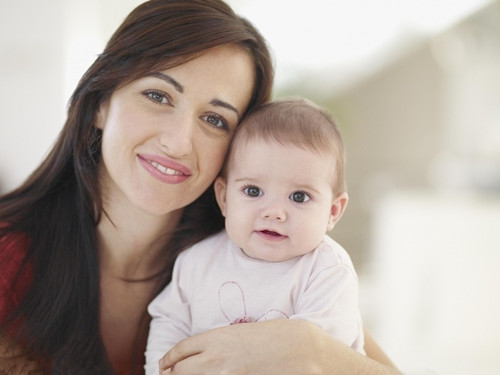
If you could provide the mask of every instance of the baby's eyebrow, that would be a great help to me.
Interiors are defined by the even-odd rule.
[[[235,183],[236,182],[242,182],[244,181],[249,182],[253,182],[257,181],[257,178],[247,177],[242,176],[244,177],[240,177],[234,178]]]

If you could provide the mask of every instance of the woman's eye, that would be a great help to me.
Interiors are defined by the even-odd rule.
[[[243,189],[243,192],[247,195],[251,197],[257,197],[262,195],[263,194],[259,187],[253,186],[248,186]]]
[[[148,90],[142,93],[150,100],[159,104],[169,104],[170,102],[167,96],[164,92],[156,90]]]
[[[224,119],[217,115],[210,114],[202,117],[207,123],[214,127],[224,129],[226,130],[230,128],[229,127],[227,123]]]
[[[310,200],[310,196],[306,193],[304,192],[298,191],[292,193],[289,198],[293,201],[297,203],[304,203]]]

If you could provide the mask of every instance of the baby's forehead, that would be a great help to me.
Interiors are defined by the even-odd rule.
[[[250,117],[243,121],[237,128],[232,141],[236,145],[241,143],[254,141],[275,142],[287,146],[295,146],[306,149],[314,149],[329,152],[336,152],[342,140],[334,123],[329,122],[326,118],[320,117],[312,118],[299,118],[290,116],[285,118],[281,117],[275,118]]]
[[[253,134],[248,137],[237,137],[233,142],[228,158],[230,158],[235,154],[240,154],[247,152],[256,151],[255,149],[265,150],[266,149],[284,149],[288,153],[300,154],[305,152],[315,154],[321,158],[330,158],[335,161],[335,147],[333,144],[329,149],[316,147],[312,144],[304,140],[282,139],[266,136]],[[272,161],[280,161],[275,159]]]
[[[273,139],[255,138],[251,138],[235,143],[231,153],[228,157],[227,164],[228,173],[239,168],[243,168],[251,163],[265,169],[278,166],[285,168],[293,164],[293,167],[300,168],[313,169],[317,164],[322,166],[321,175],[330,178],[332,173],[335,173],[337,163],[336,158],[332,153],[322,151],[306,145],[290,143],[286,144]],[[308,161],[308,164],[301,164],[300,161]],[[261,156],[266,154],[266,159]]]

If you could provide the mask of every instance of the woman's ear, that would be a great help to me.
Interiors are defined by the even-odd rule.
[[[344,212],[348,202],[348,195],[346,192],[342,192],[335,197],[332,203],[330,210],[330,215],[328,224],[327,229],[329,231],[333,229],[335,225],[340,219]]]
[[[226,190],[227,186],[226,181],[223,177],[219,176],[220,177],[217,177],[214,183],[214,187],[215,197],[220,209],[223,216],[225,217],[226,215]]]
[[[104,130],[104,125],[106,120],[109,103],[109,100],[104,101],[106,102],[101,103],[95,115],[95,118],[94,127],[101,130]]]

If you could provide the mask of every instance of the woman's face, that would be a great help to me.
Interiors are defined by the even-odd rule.
[[[102,129],[102,163],[100,169],[100,181],[105,208],[116,202],[121,205],[127,204],[154,215],[163,215],[186,206],[202,194],[213,181],[221,167],[231,137],[250,100],[254,84],[254,66],[249,54],[237,46],[225,45],[210,50],[205,54],[181,65],[140,78],[116,90],[107,102],[102,105],[97,117],[96,127]]]

